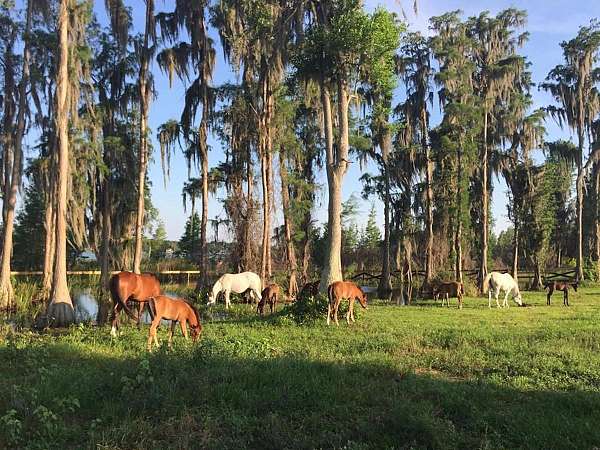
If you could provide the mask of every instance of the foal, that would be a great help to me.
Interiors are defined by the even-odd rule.
[[[328,305],[327,322],[329,326],[331,317],[335,322],[339,327],[338,318],[338,312],[340,304],[343,299],[347,299],[349,302],[349,308],[346,314],[346,320],[349,325],[350,323],[350,318],[355,323],[354,312],[354,303],[355,299],[358,300],[363,308],[367,310],[367,297],[360,287],[351,282],[338,281],[329,285],[328,290],[328,297],[329,301]]]
[[[449,297],[456,297],[458,301],[458,305],[459,309],[462,309],[463,303],[464,287],[463,283],[454,281],[450,281],[446,282],[441,282],[436,285],[433,290],[434,300],[437,301],[442,294],[442,307],[445,299],[448,308],[449,306]]]
[[[276,308],[277,303],[280,290],[279,286],[273,283],[267,286],[262,292],[261,299],[257,306],[257,311],[261,316],[264,314],[264,310],[265,302],[269,304],[271,315]]]
[[[173,299],[163,295],[159,295],[149,300],[149,305],[154,314],[154,318],[150,328],[147,345],[149,351],[151,351],[152,339],[158,347],[157,329],[160,324],[161,319],[171,320],[169,339],[169,347],[171,347],[173,335],[176,323],[179,322],[183,334],[187,340],[188,338],[186,323],[189,323],[192,339],[195,343],[202,331],[202,327],[197,310],[192,305],[181,299]]]
[[[564,281],[552,281],[545,284],[545,289],[549,289],[547,296],[547,305],[551,304],[550,300],[552,295],[555,290],[563,292],[563,306],[569,306],[568,295],[568,291],[570,287],[573,287],[574,291],[577,292],[578,282],[571,283]]]

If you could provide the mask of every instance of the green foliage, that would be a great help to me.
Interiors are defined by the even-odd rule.
[[[189,259],[194,259],[198,250],[200,231],[200,219],[197,213],[194,213],[186,222],[184,233],[179,240],[179,250],[181,254],[186,255]]]
[[[14,270],[39,270],[43,266],[45,245],[43,236],[45,236],[44,221],[45,210],[44,195],[34,184],[29,184],[25,189],[24,202],[16,217],[14,232],[14,242],[12,266]],[[32,236],[37,236],[38,238],[32,240]]]

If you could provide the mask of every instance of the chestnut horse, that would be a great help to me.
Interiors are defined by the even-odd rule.
[[[112,299],[114,304],[112,314],[112,322],[111,335],[115,337],[119,326],[118,315],[123,308],[128,316],[137,321],[139,327],[141,314],[146,302],[152,297],[160,296],[160,285],[158,280],[154,275],[148,274],[137,274],[127,271],[123,271],[112,276],[109,283],[109,287]],[[126,303],[129,301],[134,301],[139,302],[137,318],[133,313]]]
[[[277,303],[280,290],[279,286],[273,283],[267,286],[262,292],[261,299],[257,306],[257,312],[262,316],[264,313],[264,307],[267,302],[269,304],[271,315],[276,308]]]
[[[149,299],[149,306],[154,316],[149,332],[147,344],[148,351],[151,351],[153,338],[157,348],[159,345],[157,337],[157,329],[162,319],[171,320],[169,336],[169,349],[172,345],[172,339],[176,323],[179,322],[184,337],[188,339],[186,323],[189,323],[192,339],[195,343],[202,331],[202,326],[200,322],[198,312],[192,305],[181,299],[174,299],[163,295],[159,295]]]
[[[355,299],[358,300],[363,308],[367,310],[367,295],[362,290],[362,289],[352,282],[337,281],[328,286],[328,297],[329,301],[328,305],[327,322],[329,326],[331,317],[335,322],[339,327],[338,318],[338,312],[340,304],[343,299],[347,299],[349,302],[349,308],[346,314],[346,320],[349,325],[350,321],[355,322],[354,313],[354,303]]]
[[[454,281],[441,281],[434,287],[433,292],[434,300],[437,301],[442,294],[442,307],[445,299],[448,308],[449,306],[449,297],[456,297],[458,301],[458,305],[459,309],[462,309],[463,303],[464,287],[462,283]]]
[[[578,282],[572,282],[574,283],[563,281],[552,281],[545,283],[545,289],[549,289],[547,296],[547,305],[551,304],[550,300],[552,295],[555,290],[563,292],[563,306],[569,306],[568,295],[568,291],[571,286],[577,293]]]

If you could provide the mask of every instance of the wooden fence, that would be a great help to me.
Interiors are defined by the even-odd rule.
[[[191,280],[196,278],[200,275],[200,270],[165,270],[153,273],[158,276],[161,282],[174,283],[181,283],[184,281],[189,285]],[[95,276],[99,277],[101,275],[101,271],[97,270],[82,270],[78,271],[67,271],[67,276],[88,276],[90,277]],[[10,275],[18,277],[38,277],[43,275],[43,271],[13,271]],[[121,271],[112,271],[110,275],[118,273]]]
[[[576,278],[576,270],[569,268],[556,268],[545,272],[542,276],[542,281],[568,281],[573,282]],[[381,273],[360,272],[350,277],[350,279],[356,281],[360,284],[366,286],[373,286],[379,283],[382,276]],[[526,286],[530,285],[534,276],[534,271],[519,271],[517,276],[519,283]],[[463,275],[474,280],[478,277],[478,269],[467,269],[463,271]],[[422,279],[425,275],[425,271],[421,270],[414,270],[412,273],[414,283],[416,279]],[[401,278],[401,271],[397,270],[391,272],[392,280],[399,282]],[[489,271],[510,272],[505,269],[493,269]]]

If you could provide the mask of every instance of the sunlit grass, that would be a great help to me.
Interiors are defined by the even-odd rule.
[[[587,288],[571,294],[571,308],[562,307],[562,297],[556,293],[551,307],[546,306],[545,293],[523,293],[527,307],[519,308],[513,302],[509,309],[488,309],[487,298],[466,298],[464,310],[442,307],[426,300],[405,308],[374,300],[367,311],[359,308],[355,325],[325,326],[325,317],[301,326],[281,307],[276,315],[258,318],[253,308],[238,303],[228,313],[221,307],[201,309],[205,329],[200,344],[185,343],[178,330],[173,351],[145,352],[147,327],[124,326],[120,338],[111,340],[108,328],[76,326],[65,332],[6,334],[0,346],[0,365],[3,369],[3,381],[0,385],[0,446],[50,448],[404,448],[592,448],[600,445],[600,289]],[[158,337],[165,343],[168,331],[162,326]],[[40,405],[55,415],[41,414]]]

